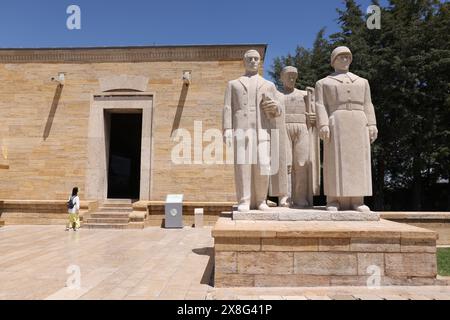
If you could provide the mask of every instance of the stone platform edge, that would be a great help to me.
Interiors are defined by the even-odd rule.
[[[247,212],[243,212],[233,211],[233,220],[265,221],[380,221],[380,214],[376,212],[341,211],[330,212],[325,210],[325,208],[303,209],[277,208],[266,211],[260,211],[254,210]]]
[[[235,221],[228,217],[219,218],[212,231],[213,238],[250,238],[254,237],[263,238],[288,238],[293,237],[308,238],[313,237],[317,238],[324,237],[338,238],[347,237],[353,237],[366,238],[370,237],[379,238],[387,237],[394,238],[399,238],[437,240],[439,235],[434,231],[429,230],[413,226],[381,219],[380,221]]]
[[[447,281],[437,279],[436,241],[437,237],[436,232],[416,227],[384,220],[376,222],[349,222],[297,221],[293,222],[273,221],[233,221],[229,218],[220,218],[212,232],[215,242],[215,287],[305,287],[350,286],[366,286],[374,269],[367,269],[375,266],[380,274],[380,286],[393,285],[449,285]]]
[[[65,225],[67,222],[67,200],[0,200],[0,223],[6,226],[11,225]],[[98,205],[98,201],[94,200],[80,200],[80,212],[79,214],[81,223],[83,224],[84,219],[97,209]]]

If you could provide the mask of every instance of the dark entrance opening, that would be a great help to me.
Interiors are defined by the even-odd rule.
[[[109,152],[108,187],[108,198],[113,199],[139,199],[140,187],[141,146],[142,124],[142,113],[136,114],[110,113],[110,124],[109,135],[110,139]]]

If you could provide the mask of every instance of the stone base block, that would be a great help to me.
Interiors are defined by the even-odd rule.
[[[67,205],[66,201],[62,200],[0,200],[0,219],[7,225],[66,225],[68,220]],[[80,214],[80,220],[83,224],[83,221],[91,212],[97,208],[98,202],[94,200],[89,200],[85,201],[81,201]]]
[[[406,223],[415,226],[435,231],[439,234],[437,245],[450,246],[450,212],[382,212],[381,217],[388,220],[401,223]]]
[[[317,207],[312,209],[302,209],[280,208],[272,208],[267,211],[262,211],[254,210],[247,212],[243,212],[233,211],[233,220],[240,221],[248,220],[249,221],[380,221],[380,214],[375,212],[340,211],[336,212],[329,212],[323,207]]]
[[[237,221],[224,217],[219,219],[212,232],[215,242],[215,287],[293,287],[316,286],[366,286],[409,285],[435,285],[440,283],[437,279],[436,243],[437,233],[425,229],[384,220],[376,221],[349,221],[345,222],[335,221]]]

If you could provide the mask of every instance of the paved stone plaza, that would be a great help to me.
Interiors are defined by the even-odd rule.
[[[65,232],[63,226],[9,226],[0,228],[0,299],[174,299],[178,300],[231,299],[241,300],[254,299],[296,299],[301,300],[312,299],[316,300],[381,299],[393,300],[404,299],[450,299],[450,287],[393,287],[377,289],[370,289],[363,287],[307,288],[260,288],[216,289],[211,286],[213,266],[213,239],[211,235],[211,228],[199,229],[167,230],[159,228],[149,228],[142,230],[118,231],[81,229],[77,232]],[[74,270],[73,265],[79,267],[81,278],[81,289],[70,289],[66,287],[66,281],[75,275],[66,271]]]

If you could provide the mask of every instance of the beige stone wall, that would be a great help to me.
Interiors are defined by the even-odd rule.
[[[220,165],[174,165],[171,161],[171,150],[176,143],[171,141],[171,134],[177,112],[181,115],[178,127],[193,131],[194,121],[203,121],[203,130],[211,128],[221,128],[223,97],[227,82],[242,74],[242,63],[239,59],[223,61],[136,62],[54,63],[0,63],[0,139],[2,163],[10,166],[0,171],[0,199],[40,199],[51,200],[66,199],[74,184],[79,186],[83,198],[86,176],[88,120],[93,94],[101,92],[99,78],[118,75],[143,76],[149,79],[147,91],[154,93],[153,138],[151,189],[151,200],[164,200],[167,193],[184,193],[187,201],[235,201],[232,167]],[[182,85],[181,77],[184,70],[192,70],[192,83],[188,90],[183,108],[179,107]],[[59,95],[56,84],[49,80],[59,72],[66,72],[66,83]]]

